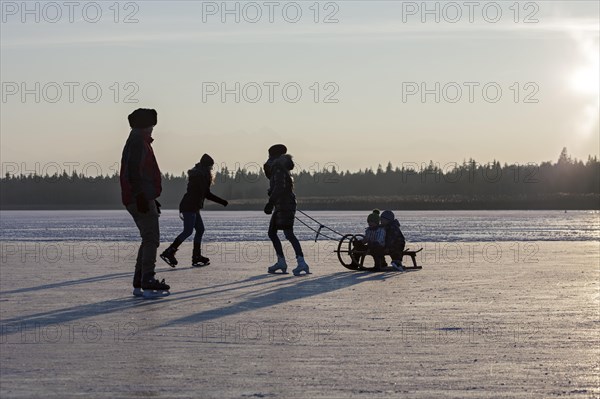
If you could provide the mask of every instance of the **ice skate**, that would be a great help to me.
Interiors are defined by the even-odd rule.
[[[171,246],[165,250],[161,255],[160,253],[160,258],[164,260],[169,266],[174,267],[179,263],[175,257],[175,254],[177,250],[177,249],[172,246]]]
[[[210,264],[210,259],[201,255],[201,243],[199,242],[194,241],[193,245],[192,262],[192,266],[195,267],[199,267],[206,266]]]
[[[143,291],[143,298],[155,298],[167,296],[171,293],[169,291],[170,287],[163,278],[160,282],[154,277],[154,273],[148,273],[148,276],[143,276],[141,288]]]
[[[297,258],[298,266],[292,271],[295,276],[300,276],[302,271],[306,274],[311,274],[309,270],[309,267],[302,256]]]
[[[199,255],[192,258],[192,266],[195,267],[199,267],[206,266],[210,264],[210,259],[201,255]]]
[[[287,274],[287,265],[284,257],[278,257],[278,261],[273,265],[269,267],[268,268],[268,273],[273,274]],[[277,273],[278,270],[281,270],[281,273]]]

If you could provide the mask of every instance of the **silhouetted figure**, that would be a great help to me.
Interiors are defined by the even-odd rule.
[[[292,245],[297,259],[297,266],[293,271],[293,275],[299,275],[303,272],[309,274],[309,268],[304,259],[301,246],[293,231],[296,207],[296,199],[293,189],[293,181],[290,172],[294,167],[292,156],[287,154],[287,148],[281,144],[272,146],[269,150],[269,158],[264,165],[264,172],[270,183],[268,192],[269,200],[264,209],[265,214],[272,214],[268,231],[268,235],[272,242],[278,258],[277,262],[268,268],[268,273],[275,274],[279,269],[283,273],[287,273],[287,266],[281,242],[277,234],[278,230],[283,230],[285,236]]]
[[[391,266],[400,271],[404,271],[401,261],[403,252],[405,247],[405,238],[400,229],[400,225],[393,212],[389,210],[386,210],[381,213],[381,223],[386,232],[385,239],[385,252],[391,256],[392,261]]]
[[[183,231],[165,251],[159,256],[173,268],[178,264],[175,254],[179,246],[195,231],[193,243],[192,266],[196,267],[209,265],[210,259],[201,255],[201,244],[203,235],[205,230],[200,211],[203,208],[205,199],[218,203],[226,207],[229,202],[213,194],[210,190],[214,178],[212,172],[214,161],[208,154],[204,154],[196,165],[188,171],[188,181],[187,190],[182,199],[179,206],[179,210],[183,217]]]
[[[380,271],[383,266],[384,260],[384,255],[386,236],[386,231],[380,224],[380,210],[373,210],[373,212],[367,216],[367,220],[368,226],[365,231],[365,236],[362,243],[365,244],[364,249],[368,250],[373,257],[375,262],[374,271]]]
[[[157,248],[160,242],[159,223],[160,205],[156,199],[160,196],[162,190],[161,183],[161,174],[151,145],[153,128],[157,123],[157,112],[152,109],[138,109],[128,116],[129,123],[132,129],[122,152],[120,175],[122,202],[132,216],[139,230],[142,242],[138,251],[133,282],[133,295],[138,296],[151,297],[168,295],[170,287],[163,281],[158,281],[155,277],[155,268]]]

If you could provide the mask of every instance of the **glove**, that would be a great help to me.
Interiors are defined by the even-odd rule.
[[[141,193],[136,196],[136,205],[139,212],[144,214],[148,212],[149,210],[148,202],[146,199],[144,194],[142,193]]]
[[[229,206],[228,205],[228,201],[223,199],[221,199],[217,202],[220,204],[225,207]]]
[[[156,204],[158,214],[161,214],[161,209],[160,209],[162,205],[161,205],[159,201],[155,200],[154,200],[155,202],[155,206]]]
[[[274,206],[271,202],[270,202],[266,204],[264,208],[264,213],[268,215],[272,214]]]

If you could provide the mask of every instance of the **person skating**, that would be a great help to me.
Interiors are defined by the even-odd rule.
[[[270,181],[268,194],[269,200],[264,209],[265,214],[271,214],[271,218],[268,231],[268,235],[272,242],[278,259],[276,263],[268,268],[268,273],[274,274],[278,272],[287,273],[287,266],[281,242],[277,234],[278,230],[283,230],[286,239],[291,243],[295,253],[298,266],[293,270],[293,274],[297,276],[303,273],[310,274],[309,267],[305,261],[301,246],[293,231],[296,207],[296,199],[293,189],[293,181],[290,172],[294,167],[292,156],[287,153],[287,148],[281,144],[272,146],[269,150],[269,158],[264,166],[265,175]]]
[[[157,112],[152,109],[137,109],[128,116],[131,131],[122,152],[120,172],[120,181],[122,202],[132,217],[140,233],[142,241],[137,256],[133,281],[133,296],[143,296],[148,298],[169,295],[170,286],[163,280],[159,281],[155,276],[156,253],[160,242],[159,229],[159,221],[160,205],[156,199],[160,196],[162,190],[161,183],[161,174],[151,145],[153,128],[157,123]]]
[[[196,267],[209,265],[210,259],[201,255],[201,244],[203,235],[205,230],[200,211],[203,208],[205,199],[218,203],[226,207],[229,202],[213,194],[210,190],[213,180],[212,170],[214,163],[213,158],[207,154],[204,154],[196,165],[188,171],[188,180],[187,191],[184,195],[179,205],[179,210],[183,217],[183,231],[173,242],[160,256],[170,266],[175,267],[178,263],[175,254],[181,244],[195,231],[193,243],[192,266]]]
[[[389,210],[386,210],[381,213],[381,223],[385,231],[385,253],[390,254],[392,261],[390,265],[399,271],[404,271],[401,260],[403,256],[403,252],[405,247],[405,237],[400,229],[400,225],[393,212]]]

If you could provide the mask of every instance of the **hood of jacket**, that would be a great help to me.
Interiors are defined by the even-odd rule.
[[[289,154],[284,154],[272,161],[272,167],[273,169],[279,167],[289,171],[293,170],[294,166],[293,157]]]
[[[400,228],[400,225],[398,220],[397,219],[393,219],[395,220],[389,222],[388,225],[391,227],[395,227]]]
[[[267,179],[270,179],[272,175],[272,170],[273,162],[274,162],[276,158],[269,158],[264,164],[263,166],[263,170],[265,175]]]
[[[188,170],[188,177],[206,176],[210,176],[211,173],[209,167],[204,166],[199,163],[197,163],[192,169]]]

